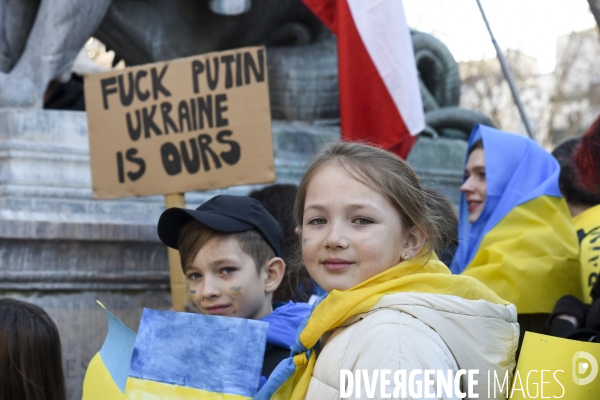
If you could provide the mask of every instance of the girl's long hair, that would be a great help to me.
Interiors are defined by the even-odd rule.
[[[35,305],[12,299],[0,299],[0,400],[66,400],[62,361],[60,337],[56,326],[44,310]]]

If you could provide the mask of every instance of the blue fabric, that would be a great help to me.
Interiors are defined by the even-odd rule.
[[[258,390],[268,327],[267,323],[248,319],[162,311],[144,309],[131,362],[130,375],[135,378],[200,389],[212,392],[253,397]]]
[[[280,386],[284,384],[287,379],[294,373],[296,368],[292,356],[280,362],[273,372],[267,381],[260,389],[256,395],[255,394],[254,400],[269,400]]]
[[[120,320],[111,314],[108,310],[104,309],[108,319],[108,333],[104,343],[99,353],[102,360],[105,366],[115,383],[124,394],[125,388],[129,372],[129,366],[136,339],[136,333],[123,324]]]
[[[327,292],[319,286],[315,284],[315,293],[318,297],[322,297],[327,294]]]
[[[296,333],[293,337],[293,342],[291,346],[291,353],[290,357],[281,361],[271,374],[267,382],[260,389],[254,398],[254,400],[269,400],[275,392],[288,378],[292,376],[296,369],[293,359],[294,356],[303,352],[307,351],[307,357],[310,358],[313,353],[312,349],[306,349],[302,344],[300,340],[300,335],[306,326],[312,312],[319,303],[328,295],[326,291],[310,308],[309,312],[300,323],[297,327]]]
[[[474,257],[484,236],[500,222],[515,207],[543,195],[562,197],[558,183],[560,168],[554,157],[533,140],[519,135],[504,132],[482,125],[476,125],[471,134],[468,146],[469,150],[480,137],[483,141],[486,169],[487,195],[481,215],[472,225],[468,220],[469,216],[465,195],[461,195],[459,218],[459,245],[450,268],[453,273],[459,274],[467,267]],[[468,157],[464,160],[466,165]]]
[[[312,307],[306,303],[294,303],[290,301],[275,308],[273,312],[260,320],[269,323],[267,335],[267,346],[271,345],[291,349],[296,342],[296,336],[297,330],[301,323],[310,315]]]

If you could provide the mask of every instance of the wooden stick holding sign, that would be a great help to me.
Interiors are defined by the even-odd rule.
[[[134,67],[86,76],[84,86],[88,121],[93,194],[95,199],[103,199],[164,194],[167,206],[184,206],[183,194],[171,195],[191,191],[224,188],[229,186],[274,182],[275,175],[265,47],[258,46],[213,53]],[[171,283],[174,309],[183,310],[187,296],[177,253],[170,251]]]
[[[172,306],[175,311],[185,311],[186,306],[188,303],[188,287],[186,278],[183,272],[179,252],[177,249],[168,248],[168,253],[170,277],[170,283],[172,302]],[[185,201],[183,193],[165,195],[165,208],[173,208],[171,207],[185,208]]]

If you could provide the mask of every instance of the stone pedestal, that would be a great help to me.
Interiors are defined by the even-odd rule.
[[[157,237],[156,226],[159,215],[164,209],[164,198],[160,196],[99,201],[92,199],[86,117],[84,112],[0,110],[0,296],[16,298],[37,304],[44,308],[57,323],[61,336],[68,395],[68,399],[80,399],[82,383],[87,363],[100,348],[106,334],[106,320],[95,300],[100,300],[130,327],[136,330],[143,307],[168,310],[170,302],[167,250]],[[336,127],[319,127],[280,123],[273,123],[278,183],[297,183],[308,158],[320,144],[340,137]],[[194,208],[215,194],[224,193],[244,195],[256,187],[242,186],[217,191],[185,194],[187,206]]]
[[[95,301],[100,300],[130,327],[136,330],[143,307],[168,310],[170,302],[167,250],[159,241],[156,232],[156,223],[165,206],[163,196],[97,201],[92,199],[86,117],[84,112],[0,110],[0,297],[12,297],[37,304],[44,308],[57,323],[61,336],[68,395],[69,400],[80,399],[82,382],[88,362],[100,348],[106,334],[106,319]],[[280,122],[273,122],[273,133],[277,182],[297,184],[311,156],[325,143],[339,139],[339,127]],[[434,140],[423,138],[418,141],[409,159],[417,171],[456,202],[466,146],[464,142],[440,139]],[[187,207],[194,208],[210,197],[220,193],[244,195],[258,186],[240,186],[221,190],[186,194]]]
[[[443,194],[458,208],[460,200],[460,192],[459,188],[462,183],[464,166],[467,148],[467,142],[462,140],[456,139],[437,138],[433,139],[425,137],[419,137],[412,150],[407,160],[411,166],[422,179],[423,183],[439,191]]]

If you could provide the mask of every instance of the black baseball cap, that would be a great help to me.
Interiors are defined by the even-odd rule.
[[[283,257],[284,249],[284,237],[282,229],[279,223],[263,206],[260,202],[252,198],[244,196],[219,195],[212,198],[194,210],[179,208],[170,208],[164,211],[159,219],[157,229],[160,240],[166,245],[177,250],[177,232],[185,224],[191,220],[195,220],[216,231],[229,233],[242,232],[252,229],[256,229],[270,246],[278,257]]]

